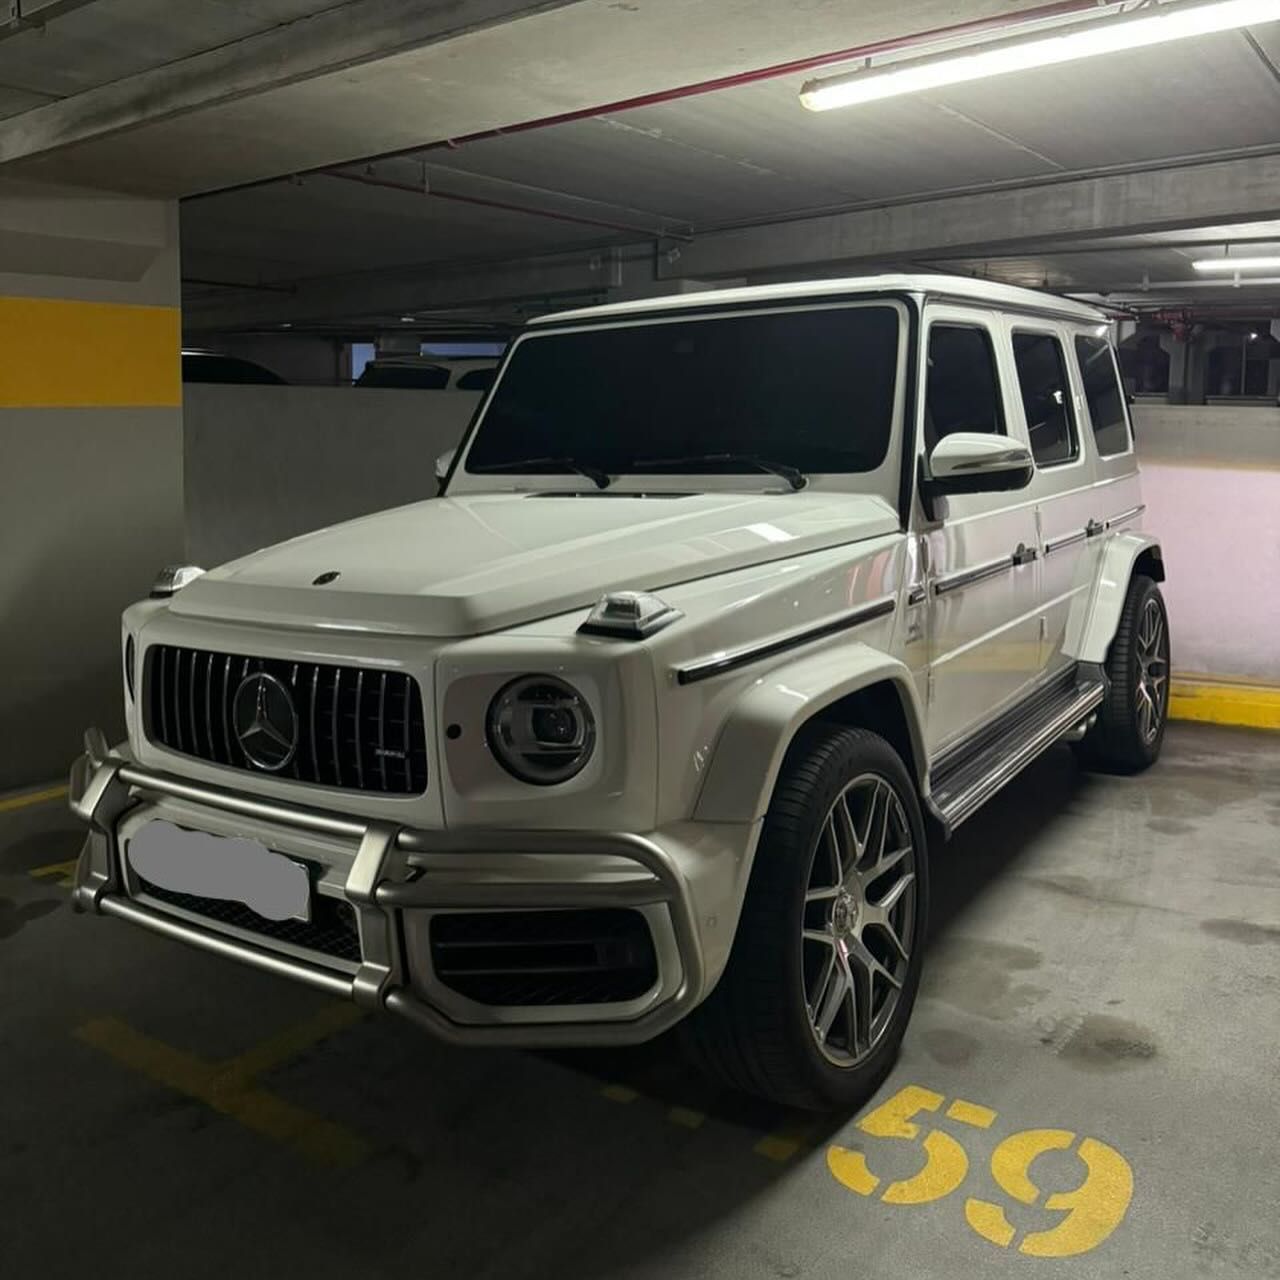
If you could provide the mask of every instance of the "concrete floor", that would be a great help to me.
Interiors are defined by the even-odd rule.
[[[75,856],[79,834],[59,803],[0,813],[0,1224],[4,1275],[212,1276],[405,1277],[886,1277],[1075,1275],[1093,1277],[1280,1276],[1277,1028],[1280,1023],[1280,736],[1175,724],[1158,768],[1133,780],[1081,775],[1065,748],[1053,751],[934,855],[935,936],[921,999],[899,1063],[875,1103],[916,1085],[947,1099],[917,1121],[953,1136],[969,1154],[964,1185],[926,1177],[927,1204],[886,1203],[882,1187],[915,1174],[926,1161],[919,1142],[872,1136],[847,1115],[818,1122],[716,1094],[683,1069],[664,1043],[631,1054],[554,1056],[448,1049],[391,1020],[358,1020],[347,1008],[108,920],[72,916],[55,865]],[[1018,1251],[1064,1219],[1065,1208],[1017,1204],[992,1178],[990,1154],[1036,1148],[1019,1130],[1059,1129],[1108,1144],[1132,1170],[1133,1199],[1113,1232],[1087,1253],[1050,1261]],[[1105,1231],[1107,1214],[1123,1208],[1123,1187],[1098,1173],[1067,1236],[1078,1246]],[[1085,1169],[1076,1154],[1053,1150],[1035,1160],[1030,1175],[1043,1193],[1072,1191]],[[831,1145],[863,1152],[882,1189],[863,1197],[836,1180],[827,1164]],[[966,1222],[969,1197],[1004,1206],[1017,1238],[1007,1247],[985,1240]],[[997,1113],[985,1129],[942,1114],[957,1097]],[[930,1144],[948,1158],[929,1168],[956,1169],[955,1146],[934,1136]]]

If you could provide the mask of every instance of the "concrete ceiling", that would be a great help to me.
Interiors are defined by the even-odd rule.
[[[705,280],[828,274],[879,264],[920,265],[1135,300],[1135,306],[1250,297],[1280,307],[1280,284],[1269,290],[1198,280],[1189,262],[1228,243],[1264,249],[1280,240],[1280,24],[816,115],[801,109],[797,92],[817,59],[824,74],[844,69],[839,52],[1028,10],[1031,0],[861,0],[792,0],[784,14],[773,0],[274,0],[189,0],[178,23],[166,0],[55,0],[46,27],[0,34],[0,173],[164,195],[193,195],[183,206],[184,265],[191,323],[203,326],[365,321],[410,310],[502,310]]]
[[[1280,223],[1227,221],[1259,213],[1280,214],[1280,190],[1268,174],[1251,197],[1243,166],[1280,152],[1280,26],[1264,27],[815,116],[799,106],[800,73],[476,141],[188,201],[182,228],[190,274],[229,281],[299,284],[304,296],[319,277],[335,278],[323,307],[376,308],[386,272],[423,271],[626,245],[629,257],[656,253],[656,274],[672,279],[832,273],[834,263],[860,267],[859,234],[818,233],[844,216],[892,232],[931,209],[939,212],[931,232],[876,240],[896,261],[1072,291],[1132,296],[1136,305],[1164,306],[1172,292],[1201,304],[1244,295],[1270,307],[1280,296],[1197,279],[1191,259],[1252,242],[1264,253],[1280,231]],[[1131,213],[1123,180],[1127,174],[1163,174],[1173,200],[1148,191],[1146,214]],[[998,219],[984,213],[1003,191],[1018,243],[996,246]],[[846,244],[840,250],[774,254],[787,227],[797,242]],[[1046,217],[1071,199],[1083,218],[1054,228]],[[965,244],[959,206],[976,225]],[[737,240],[744,248],[726,255],[716,247]],[[279,314],[275,300],[249,309]],[[412,300],[397,291],[392,310]]]
[[[348,0],[224,44],[207,32],[202,50],[107,81],[0,121],[0,162],[29,177],[159,195],[186,195],[467,134],[762,67],[899,37],[956,21],[956,4],[943,0],[789,0],[783,22],[773,0],[384,0]],[[1027,8],[1027,0],[969,0],[965,20],[998,17]],[[98,0],[48,25],[47,39],[57,42],[59,27],[98,10],[109,20],[115,9],[139,0]],[[174,26],[172,4],[165,15],[156,5],[153,26]],[[78,55],[68,47],[57,61]]]
[[[35,106],[63,100],[74,95],[246,39],[334,5],[332,0],[181,0],[181,20],[176,22],[174,0],[91,0],[59,13],[59,6],[28,3],[18,6],[32,15],[30,23],[0,31],[0,118],[10,117]]]

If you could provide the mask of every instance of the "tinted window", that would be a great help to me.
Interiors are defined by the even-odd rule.
[[[1098,452],[1103,456],[1126,452],[1130,446],[1130,436],[1123,396],[1118,382],[1109,344],[1105,339],[1080,335],[1075,338],[1075,347]]]
[[[994,353],[988,332],[978,327],[936,324],[930,329],[925,418],[925,441],[929,451],[944,436],[957,431],[1004,433],[1004,423]]]
[[[617,473],[749,472],[755,469],[742,455],[792,466],[806,472],[860,472],[875,469],[887,455],[897,376],[899,315],[892,307],[870,306],[649,323],[531,336],[518,343],[492,396],[466,460],[468,472],[538,471],[560,470],[545,460],[567,457]]]
[[[496,367],[486,367],[465,372],[459,376],[455,385],[457,390],[466,391],[486,391],[492,385],[496,371]]]
[[[1071,460],[1078,454],[1069,383],[1062,347],[1057,338],[1047,334],[1014,332],[1013,346],[1021,396],[1033,457],[1039,466],[1049,466]]]

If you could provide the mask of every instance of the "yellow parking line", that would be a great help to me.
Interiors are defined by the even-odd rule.
[[[619,1084],[610,1084],[603,1087],[600,1092],[605,1097],[615,1102],[628,1103],[635,1101],[639,1096],[637,1091],[627,1086]]]
[[[669,1108],[667,1115],[671,1122],[686,1128],[695,1129],[699,1128],[706,1121],[706,1114],[690,1108],[676,1105]]]
[[[754,1153],[779,1162],[784,1162],[790,1159],[801,1147],[801,1143],[795,1139],[780,1135],[774,1134],[766,1136],[758,1141],[754,1148]]]
[[[1280,729],[1280,688],[1226,681],[1181,679],[1175,678],[1171,684],[1169,712],[1170,718],[1267,729]]]
[[[753,1148],[756,1154],[778,1162],[784,1162],[790,1159],[800,1151],[812,1145],[814,1135],[818,1126],[817,1119],[782,1125],[776,1130],[760,1139]]]
[[[56,877],[58,885],[62,887],[70,887],[73,883],[73,875],[78,863],[78,857],[69,860],[32,869],[29,873],[31,877],[39,879],[52,879]]]
[[[247,1082],[298,1056],[320,1042],[362,1020],[364,1013],[354,1004],[336,1002],[324,1006],[313,1016],[263,1041],[241,1054],[222,1063],[219,1069],[219,1080]]]
[[[227,1070],[242,1060],[233,1058],[230,1063],[211,1063],[139,1033],[118,1018],[100,1018],[77,1029],[76,1036],[153,1081],[199,1101],[253,1131],[288,1146],[317,1163],[344,1168],[360,1163],[371,1153],[370,1145],[347,1129],[285,1101],[257,1085],[243,1071]],[[260,1059],[271,1066],[283,1060],[279,1052],[269,1055],[264,1052]],[[240,1058],[251,1058],[253,1050]],[[283,1043],[284,1035],[272,1044]]]
[[[0,798],[0,812],[9,812],[14,811],[66,797],[68,790],[67,783],[58,786],[12,796],[5,798]]]

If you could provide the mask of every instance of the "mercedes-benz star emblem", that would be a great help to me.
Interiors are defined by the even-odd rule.
[[[274,772],[283,768],[292,760],[296,750],[298,737],[298,717],[290,692],[283,682],[266,672],[258,672],[245,677],[236,691],[232,705],[233,723],[237,739],[248,760],[260,768]]]

